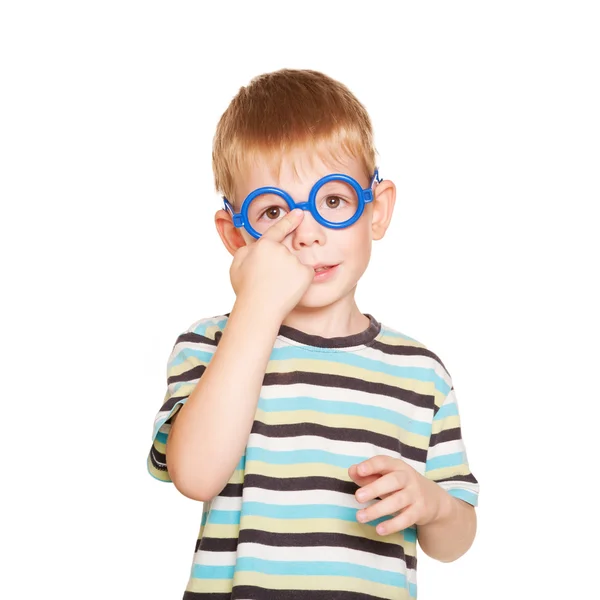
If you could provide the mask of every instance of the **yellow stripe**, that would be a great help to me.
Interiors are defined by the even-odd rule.
[[[333,427],[340,427],[371,431],[398,439],[404,443],[419,449],[427,449],[429,444],[429,437],[409,432],[397,425],[382,420],[359,416],[343,415],[329,415],[315,411],[303,410],[272,412],[266,412],[261,409],[257,409],[255,419],[269,425],[288,424],[310,423]]]
[[[236,585],[256,586],[271,589],[320,590],[339,590],[369,594],[390,600],[409,600],[408,590],[403,590],[396,587],[352,577],[332,576],[304,576],[270,575],[248,571],[237,571],[236,576]]]
[[[210,537],[228,539],[238,538],[239,534],[239,525],[235,524],[217,524],[209,522],[205,524],[203,535],[206,537]]]
[[[213,325],[206,328],[203,335],[208,338],[215,340],[217,331],[218,332],[222,332],[222,331],[217,325]]]
[[[460,427],[460,415],[453,415],[444,418],[437,421],[434,420],[432,423],[432,434],[437,433],[443,430],[449,429],[456,428]]]
[[[235,484],[239,484],[243,483],[244,479],[244,470],[240,469],[236,469],[228,481],[228,483]]]
[[[214,593],[231,593],[232,589],[232,579],[201,579],[190,577],[185,591],[195,592]]]
[[[319,463],[304,463],[293,465],[275,465],[263,462],[252,460],[246,462],[247,472],[249,473],[277,478],[300,477],[319,476],[335,478],[345,481],[352,481],[348,474],[347,469],[327,464]]]
[[[332,376],[337,375],[361,379],[368,382],[385,384],[429,395],[438,396],[443,399],[446,395],[436,388],[434,382],[422,381],[417,379],[394,376],[386,373],[343,363],[328,361],[324,358],[318,359],[292,359],[270,360],[267,367],[266,373],[285,373],[297,371],[302,371],[310,373],[319,373]]]
[[[425,345],[415,340],[411,340],[406,338],[398,337],[390,335],[382,334],[378,339],[378,341],[384,344],[397,347],[405,346],[426,349]]]
[[[427,478],[435,481],[456,475],[466,475],[470,474],[470,467],[466,464],[461,464],[463,465],[452,466],[440,468],[427,472],[426,475]]]
[[[170,482],[172,481],[167,471],[160,470],[155,468],[151,461],[150,455],[148,455],[147,462],[147,466],[149,471],[153,476],[162,481],[166,482]]]

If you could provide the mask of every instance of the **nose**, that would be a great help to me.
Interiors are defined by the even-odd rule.
[[[301,222],[292,234],[292,246],[296,251],[304,247],[308,247],[316,243],[322,245],[325,243],[326,234],[324,226],[317,222],[309,210],[305,209],[303,218]]]

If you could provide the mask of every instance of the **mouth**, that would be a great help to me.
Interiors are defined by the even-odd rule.
[[[315,274],[324,272],[329,270],[337,266],[338,265],[318,265],[314,267],[313,267]]]

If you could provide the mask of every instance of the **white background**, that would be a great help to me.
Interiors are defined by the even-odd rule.
[[[230,258],[217,236],[212,217],[221,204],[211,181],[211,144],[216,122],[235,93],[255,75],[284,67],[318,69],[346,83],[366,106],[373,119],[382,175],[397,183],[398,201],[388,236],[375,244],[372,262],[357,293],[360,309],[427,345],[446,363],[456,388],[470,464],[481,485],[477,538],[471,550],[455,563],[441,564],[419,552],[419,599],[591,598],[597,595],[597,463],[600,386],[598,363],[598,218],[600,149],[599,20],[595,2],[158,2],[5,2],[0,9],[0,193],[2,201],[2,349],[4,470],[2,481],[3,598],[120,599],[168,600],[181,598],[190,567],[202,507],[146,472],[153,420],[166,390],[166,362],[177,336],[195,320],[229,311],[233,300],[228,274]]]

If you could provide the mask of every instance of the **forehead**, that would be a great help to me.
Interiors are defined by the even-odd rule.
[[[326,175],[333,173],[342,173],[353,177],[364,187],[369,184],[361,160],[346,153],[335,154],[325,151],[296,150],[277,157],[269,157],[265,155],[258,155],[245,166],[236,180],[236,198],[241,202],[254,189],[265,186],[273,186],[281,188],[293,195],[307,195],[316,181]]]

